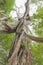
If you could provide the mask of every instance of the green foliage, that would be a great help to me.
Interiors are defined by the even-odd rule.
[[[43,44],[39,43],[33,43],[32,49],[33,57],[33,61],[34,59],[33,64],[34,65],[43,65]]]
[[[7,59],[7,55],[6,51],[2,48],[0,48],[1,49],[0,52],[0,65],[6,65]]]
[[[12,41],[14,34],[7,34],[9,35],[4,34],[0,34],[0,65],[6,65],[8,53],[10,49]],[[6,12],[2,14],[0,14],[0,18],[4,17],[5,16],[9,15],[10,12],[13,8],[15,0],[0,0],[0,10],[4,10]],[[12,21],[11,17],[8,16],[9,20],[8,18],[8,21]]]
[[[43,19],[43,7],[42,7],[38,9],[36,14],[34,14],[34,18],[39,19]]]
[[[12,41],[13,41],[13,38],[14,34],[10,34],[8,35],[4,34],[0,34],[0,65],[6,65],[8,53],[10,49]]]
[[[12,42],[13,34],[5,35],[7,34],[0,34],[0,38],[1,36],[0,41],[0,46],[1,44],[3,48],[7,50],[5,51],[8,51]]]
[[[37,2],[42,1],[43,1],[43,0],[31,0],[31,2],[36,4]]]
[[[35,32],[36,35],[42,38],[43,38],[43,7],[39,6],[41,7],[38,7],[38,9],[34,15],[33,13],[32,20],[33,24],[33,28]],[[43,65],[43,43],[41,43],[33,42],[32,47],[33,59],[33,65]]]
[[[37,23],[36,21],[36,24],[33,25],[33,30],[34,28],[35,32],[38,36],[43,38],[43,20],[41,20],[41,21]]]
[[[41,37],[43,38],[43,7],[39,8],[41,7],[39,7],[36,14],[33,15],[33,22],[34,20],[33,29],[34,29],[36,34]]]
[[[31,0],[32,3],[35,3],[39,0]]]
[[[13,8],[15,0],[0,0],[0,10],[3,10],[8,14]]]

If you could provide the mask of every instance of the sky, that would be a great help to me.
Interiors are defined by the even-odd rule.
[[[20,15],[18,16],[22,16],[23,15],[25,11],[25,7],[24,4],[25,4],[27,0],[16,0],[15,3],[18,8],[19,6],[19,11]],[[35,13],[36,13],[37,7],[35,4],[31,4],[29,5],[30,7],[29,13],[31,17],[32,16],[34,12]],[[16,11],[13,11],[9,14],[11,14],[13,18],[16,17],[17,17]],[[15,9],[15,6],[14,7]]]

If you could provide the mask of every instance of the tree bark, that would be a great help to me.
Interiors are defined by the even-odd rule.
[[[8,60],[7,65],[32,65],[32,55],[31,50],[27,47],[28,45],[29,40],[27,38],[24,34],[24,30],[21,35],[20,33],[20,36],[18,37],[16,37],[14,44],[12,48],[13,48],[12,51],[10,50],[9,56]],[[23,44],[22,45],[22,43],[23,43]]]

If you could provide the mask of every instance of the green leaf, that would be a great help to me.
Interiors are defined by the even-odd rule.
[[[6,13],[10,13],[10,12],[13,8],[15,1],[16,0],[0,0],[0,10],[4,10]]]

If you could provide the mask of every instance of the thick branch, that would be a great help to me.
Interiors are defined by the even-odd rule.
[[[18,22],[6,23],[3,22],[2,25],[4,25],[4,27],[0,29],[0,32],[3,33],[7,33],[7,34],[16,32],[17,29],[20,23],[21,22]],[[12,25],[12,23],[13,23],[13,24]],[[15,25],[15,23],[16,23],[16,24]]]
[[[3,23],[4,27],[1,29],[0,30],[1,33],[8,33],[6,34],[10,33],[14,33],[16,31],[16,27],[13,27],[13,28],[9,25],[5,23]]]
[[[25,35],[32,40],[38,42],[43,42],[43,38],[41,38],[33,36],[30,35],[25,32]]]
[[[0,29],[0,33],[3,33],[6,34],[4,33],[9,34],[15,32],[15,30],[14,29],[7,31],[9,30],[2,29],[1,31]]]

